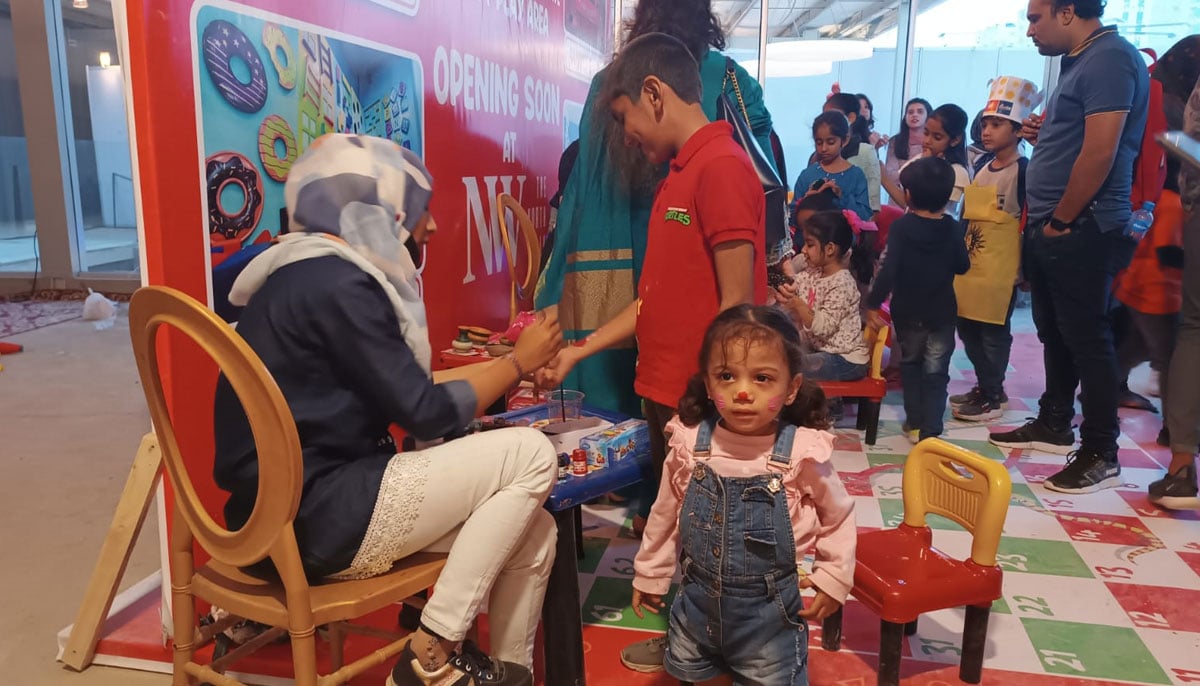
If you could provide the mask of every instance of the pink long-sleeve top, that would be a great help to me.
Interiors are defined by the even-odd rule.
[[[806,552],[815,547],[815,563],[810,577],[815,586],[843,604],[853,584],[857,530],[853,511],[854,505],[831,462],[833,439],[830,433],[804,428],[797,428],[790,463],[783,477],[795,542],[798,567]],[[773,473],[768,467],[768,459],[775,442],[775,435],[745,436],[729,431],[718,424],[713,433],[710,456],[697,459],[693,454],[698,428],[685,426],[676,415],[667,425],[669,455],[666,460],[658,494],[645,528],[640,549],[634,561],[634,587],[644,593],[663,595],[668,591],[680,554],[679,522],[682,503],[697,460],[701,460],[719,476],[744,477]]]

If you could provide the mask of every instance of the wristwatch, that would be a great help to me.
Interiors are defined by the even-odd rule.
[[[1065,231],[1073,228],[1075,224],[1075,221],[1067,222],[1052,216],[1048,222],[1049,226],[1057,231]]]

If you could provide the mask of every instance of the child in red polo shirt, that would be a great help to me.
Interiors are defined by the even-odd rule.
[[[601,102],[607,103],[614,118],[623,125],[626,145],[638,147],[652,165],[670,164],[669,174],[656,192],[649,228],[647,248],[636,301],[578,345],[564,350],[538,377],[542,387],[557,386],[579,360],[636,336],[639,351],[635,383],[649,425],[656,491],[666,453],[663,429],[675,412],[690,377],[698,371],[701,340],[710,322],[723,310],[742,303],[763,304],[766,299],[764,194],[746,152],[734,141],[729,123],[710,123],[702,109],[699,67],[682,42],[664,34],[647,34],[629,43],[610,67]]]

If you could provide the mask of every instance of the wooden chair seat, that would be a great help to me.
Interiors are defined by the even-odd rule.
[[[361,580],[335,581],[310,587],[310,601],[315,625],[320,625],[357,618],[402,601],[434,585],[446,561],[446,555],[419,553],[401,560],[386,574]],[[193,590],[195,594],[232,613],[270,626],[288,626],[288,613],[285,590],[281,582],[264,580],[248,574],[238,568],[216,561],[211,561],[198,570],[193,578]]]

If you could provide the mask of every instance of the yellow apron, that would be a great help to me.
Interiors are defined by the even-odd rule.
[[[971,265],[968,273],[956,277],[954,285],[957,299],[959,316],[966,319],[1003,326],[1006,319],[1020,264],[1020,219],[1000,209],[995,186],[972,185],[965,188],[963,217],[969,222],[965,238]]]

